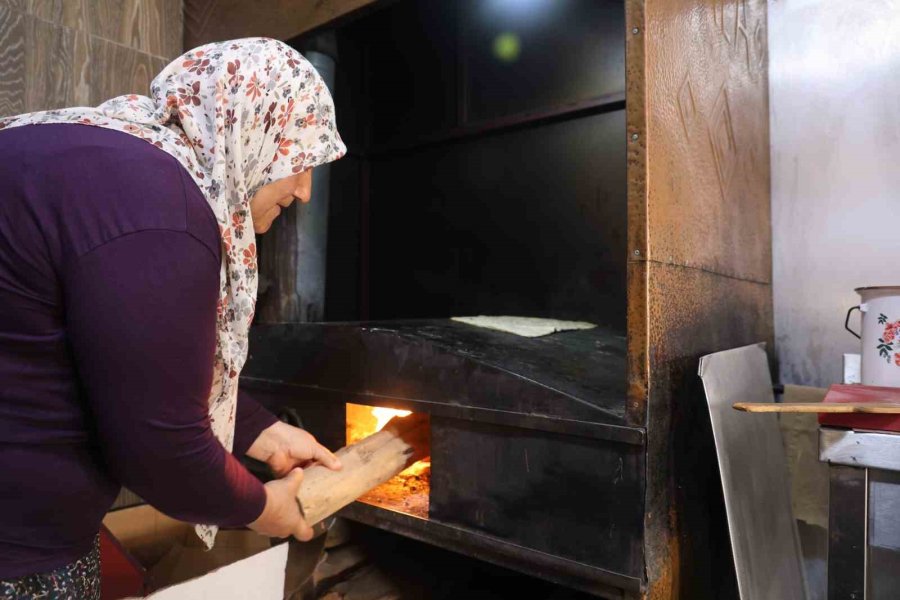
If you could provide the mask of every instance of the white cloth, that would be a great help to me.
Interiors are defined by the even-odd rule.
[[[538,337],[561,331],[591,329],[597,326],[589,322],[567,321],[527,317],[503,316],[472,316],[470,317],[452,317],[452,320],[479,327],[501,331],[525,337]]]
[[[30,113],[0,120],[0,128],[49,123],[77,123],[127,132],[152,144],[176,158],[190,174],[210,204],[218,222],[223,245],[217,317],[217,345],[214,360],[214,376],[209,400],[211,428],[217,438],[229,452],[233,445],[238,378],[247,356],[248,331],[254,314],[257,291],[257,254],[249,203],[256,190],[268,183],[340,158],[346,151],[336,129],[332,97],[318,73],[297,51],[281,42],[262,37],[207,44],[189,51],[166,66],[152,82],[150,97],[133,94],[113,98],[95,108],[81,107]],[[198,534],[211,548],[215,535],[215,527],[198,526]]]

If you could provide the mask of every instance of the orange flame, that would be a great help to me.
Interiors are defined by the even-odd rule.
[[[346,407],[346,440],[348,444],[358,441],[381,430],[394,416],[409,416],[410,411],[354,404],[348,403]]]
[[[379,431],[395,416],[404,417],[410,415],[412,411],[392,409],[380,407],[376,407],[372,409],[372,414],[376,420],[376,424],[375,431]]]

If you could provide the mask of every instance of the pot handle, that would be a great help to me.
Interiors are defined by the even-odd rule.
[[[860,306],[859,305],[851,307],[848,311],[845,321],[845,329],[853,335],[859,339],[861,339],[861,335],[856,332],[850,328],[849,323],[851,315],[854,310],[860,310],[861,314],[863,312]]]

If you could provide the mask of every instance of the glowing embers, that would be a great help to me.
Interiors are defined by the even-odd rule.
[[[401,512],[423,518],[428,518],[431,463],[429,457],[413,464],[394,478],[375,488],[360,498],[360,501],[386,509]],[[409,416],[409,411],[347,403],[346,408],[346,444],[352,444],[382,429],[390,419],[396,416]]]

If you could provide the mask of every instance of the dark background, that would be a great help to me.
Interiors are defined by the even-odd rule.
[[[326,321],[381,319],[485,314],[509,314],[595,321],[625,332],[626,203],[624,84],[624,10],[622,1],[588,0],[401,0],[329,32],[338,62],[335,96],[339,128],[349,148],[348,156],[333,165],[328,254]],[[499,36],[517,37],[519,51],[506,61],[494,50]]]

